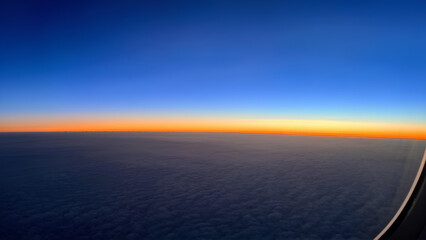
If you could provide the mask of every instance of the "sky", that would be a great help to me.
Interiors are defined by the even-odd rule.
[[[252,131],[261,131],[269,121],[326,121],[343,123],[385,124],[378,128],[401,132],[406,127],[413,128],[408,136],[416,133],[422,138],[426,138],[426,34],[424,28],[426,21],[426,2],[422,1],[128,1],[7,1],[0,2],[0,131],[56,131],[79,130],[153,130],[144,126],[143,121],[165,122],[157,129],[204,131],[208,128],[179,128],[174,120],[206,125],[212,121],[266,121]],[[275,132],[292,132],[284,122],[284,127],[275,128]],[[223,127],[210,125],[210,131],[221,131]]]

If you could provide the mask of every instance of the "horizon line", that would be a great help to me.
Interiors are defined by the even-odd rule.
[[[291,135],[330,136],[345,137],[363,137],[386,138],[426,139],[426,125],[420,125],[396,123],[370,122],[301,119],[252,119],[186,118],[125,118],[121,117],[109,118],[85,118],[79,117],[75,118],[13,119],[4,120],[0,119],[0,132],[100,132],[104,131],[113,132],[219,132],[242,133],[282,134]]]
[[[424,137],[393,136],[374,136],[366,135],[358,134],[360,135],[352,134],[331,134],[323,133],[325,134],[317,133],[296,133],[274,132],[268,132],[246,131],[183,131],[163,130],[165,131],[157,130],[153,131],[147,130],[51,130],[47,131],[0,131],[0,134],[9,133],[223,133],[246,134],[254,134],[277,135],[300,136],[325,137],[352,138],[359,138],[394,139],[403,139],[422,140],[426,140],[426,136]]]

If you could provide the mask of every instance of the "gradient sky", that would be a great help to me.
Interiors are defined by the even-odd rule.
[[[412,124],[426,128],[426,1],[418,1],[80,1],[6,1],[1,2],[0,46],[1,50],[0,87],[0,122],[4,125],[35,118],[62,118],[67,116],[80,119],[121,117],[170,119],[175,118],[280,119],[316,119],[338,121],[383,122],[395,124]],[[3,127],[2,131],[14,129]]]

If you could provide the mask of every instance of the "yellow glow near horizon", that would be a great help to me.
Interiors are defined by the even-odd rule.
[[[78,117],[46,118],[40,117],[38,118],[0,119],[0,132],[41,132],[64,131],[139,131],[180,132],[226,132],[259,133],[287,134],[361,137],[411,138],[416,139],[426,139],[426,125],[415,125],[391,123],[339,121],[323,120],[274,119],[231,119],[219,118],[215,119],[199,118],[154,118],[132,117]]]

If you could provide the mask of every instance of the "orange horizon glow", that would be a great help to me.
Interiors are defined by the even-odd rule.
[[[224,132],[247,133],[285,134],[300,135],[330,136],[351,137],[369,137],[392,138],[426,139],[426,125],[421,125],[404,124],[394,123],[364,122],[321,120],[285,119],[233,119],[177,118],[144,118],[138,117],[116,118],[112,117],[106,118],[86,117],[88,118],[39,118],[27,119],[0,119],[0,132],[52,132],[75,131],[134,131],[157,132]]]

